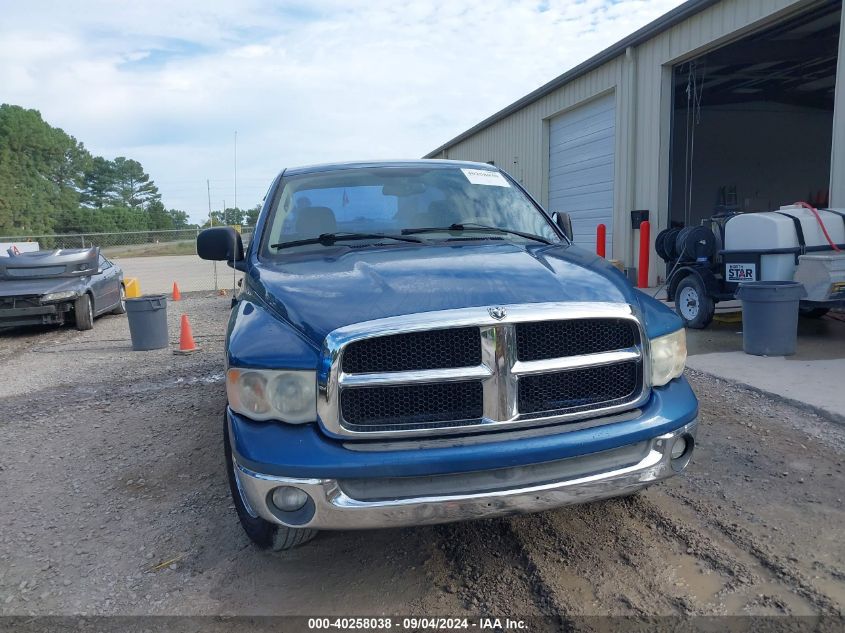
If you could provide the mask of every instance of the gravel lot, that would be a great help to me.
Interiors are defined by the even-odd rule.
[[[633,497],[536,515],[416,529],[325,533],[301,549],[273,555],[254,549],[240,530],[228,493],[222,457],[222,336],[228,314],[229,299],[200,294],[168,307],[174,342],[180,314],[189,313],[202,352],[180,357],[167,351],[131,353],[125,316],[99,318],[93,331],[82,333],[66,328],[0,334],[1,359],[0,474],[0,614],[420,614],[573,615],[588,614],[841,614],[845,600],[844,428],[806,412],[697,373],[690,376],[703,404],[698,450],[688,474]]]

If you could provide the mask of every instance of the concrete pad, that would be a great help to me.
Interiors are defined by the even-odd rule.
[[[793,357],[762,357],[745,354],[742,350],[742,323],[715,323],[705,330],[687,330],[689,356],[687,366],[755,389],[809,408],[831,419],[845,423],[845,322],[829,317],[820,319],[800,319],[797,352]]]

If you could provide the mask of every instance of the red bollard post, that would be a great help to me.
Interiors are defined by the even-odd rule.
[[[650,223],[644,220],[640,225],[640,240],[639,255],[638,278],[638,288],[648,288],[648,282],[649,263],[650,247]]]
[[[606,226],[601,223],[597,225],[596,253],[599,257],[605,258],[606,254]]]

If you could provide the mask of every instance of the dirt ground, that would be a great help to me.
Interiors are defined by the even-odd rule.
[[[241,531],[228,493],[222,455],[222,342],[229,300],[200,294],[168,307],[174,341],[179,315],[189,313],[202,352],[180,357],[167,351],[131,353],[125,316],[100,318],[91,332],[66,329],[0,333],[0,435],[0,615],[89,614],[290,614],[572,616],[587,614],[841,614],[845,602],[844,427],[796,408],[700,374],[689,374],[701,401],[699,444],[689,473],[632,497],[535,515],[415,529],[324,533],[300,549],[274,555],[254,549]]]

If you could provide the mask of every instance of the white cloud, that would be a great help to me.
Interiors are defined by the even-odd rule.
[[[348,3],[338,0],[316,3],[156,1],[128,4],[102,0],[61,4],[44,0],[6,5],[0,27],[0,99],[40,110],[46,120],[79,138],[93,151],[106,156],[127,155],[141,161],[162,190],[166,205],[188,210],[195,219],[207,213],[205,178],[212,179],[212,206],[233,202],[233,137],[238,130],[238,203],[243,207],[257,204],[274,174],[287,165],[361,158],[417,157],[679,4],[679,0],[580,0],[576,2],[489,0]]]

